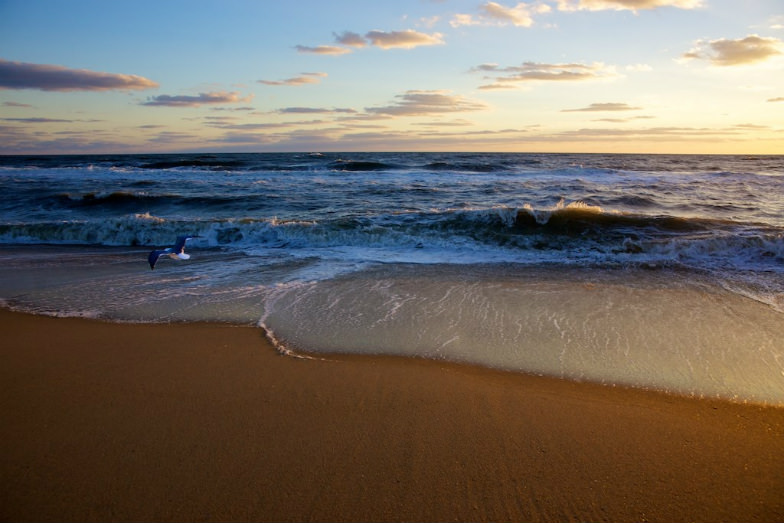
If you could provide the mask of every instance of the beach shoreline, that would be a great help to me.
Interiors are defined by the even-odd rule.
[[[540,377],[442,362],[398,357],[345,355],[303,360],[278,354],[260,328],[208,323],[126,324],[74,318],[54,318],[0,310],[2,403],[2,520],[25,521],[402,521],[779,521],[784,518],[784,408],[750,405]]]

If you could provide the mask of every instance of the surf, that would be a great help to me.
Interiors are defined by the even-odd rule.
[[[308,354],[352,353],[383,354],[443,360],[582,381],[659,390],[675,394],[784,405],[784,352],[779,313],[697,280],[689,282],[665,273],[521,270],[510,267],[503,270],[483,267],[461,270],[445,267],[377,269],[324,281],[277,289],[266,301],[260,325],[274,333],[274,341],[288,350]]]

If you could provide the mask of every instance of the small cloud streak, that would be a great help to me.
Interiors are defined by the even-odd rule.
[[[321,114],[326,113],[330,114],[335,113],[347,113],[352,114],[357,112],[353,109],[349,108],[331,108],[333,109],[310,107],[287,107],[276,110],[276,112],[282,114]]]
[[[258,83],[273,86],[297,86],[320,83],[322,78],[326,78],[329,74],[321,72],[305,72],[298,76],[279,81],[263,80],[259,80]]]
[[[480,102],[471,100],[459,95],[454,95],[444,90],[410,90],[403,94],[396,96],[397,100],[391,105],[365,109],[366,113],[396,116],[420,116],[482,110],[487,109],[486,105]]]
[[[363,36],[353,32],[345,31],[339,34],[333,33],[337,44],[354,48],[363,48],[369,46],[374,46],[385,50],[394,48],[411,49],[416,47],[445,44],[440,33],[427,34],[413,30],[393,31],[386,31],[374,30],[368,32]],[[327,45],[312,47],[299,45],[295,47],[299,52],[332,55],[350,54],[353,50],[346,47]]]
[[[721,39],[709,41],[699,40],[693,49],[681,56],[685,59],[698,59],[710,61],[713,65],[722,66],[731,66],[751,64],[761,62],[781,54],[784,44],[781,40],[772,37],[768,38],[753,34],[741,39]]]
[[[650,116],[636,116],[629,118],[606,118],[596,119],[592,121],[598,122],[615,123],[626,123],[638,120],[654,119],[656,117]]]
[[[456,27],[468,25],[493,25],[502,26],[511,24],[520,27],[530,27],[534,24],[533,13],[539,14],[548,13],[551,9],[547,4],[541,4],[537,6],[521,2],[513,7],[508,7],[495,2],[487,2],[479,7],[480,15],[474,16],[467,14],[459,14],[455,15],[450,23],[451,27]]]
[[[784,97],[775,97],[777,98],[772,98],[767,100],[767,102],[784,102]]]
[[[610,77],[615,75],[614,71],[601,63],[587,64],[574,63],[562,64],[549,64],[526,62],[519,66],[501,67],[496,64],[483,64],[472,69],[473,72],[484,72],[495,76],[487,76],[487,78],[495,78],[496,83],[480,86],[479,89],[492,89],[505,88],[511,83],[534,81],[577,81],[592,80]]]
[[[324,45],[313,47],[298,45],[294,47],[298,52],[303,53],[309,54],[332,55],[339,55],[346,54],[352,51],[343,47]]]
[[[444,44],[441,33],[426,34],[412,30],[396,31],[387,32],[375,30],[368,32],[365,36],[372,45],[385,49],[398,48],[411,49],[419,46],[436,45]]]
[[[72,123],[74,120],[60,119],[56,119],[40,117],[31,117],[29,118],[2,118],[2,121],[22,123]]]
[[[24,89],[34,89],[46,91],[98,91],[121,90],[140,90],[158,88],[158,84],[146,78],[135,75],[117,74],[91,71],[83,69],[70,69],[62,66],[17,62],[0,59],[0,90],[5,89],[19,90]]]
[[[253,97],[252,95],[243,98],[236,92],[221,92],[200,93],[198,96],[184,95],[173,96],[171,95],[161,95],[149,98],[147,102],[142,103],[141,105],[148,106],[185,107],[198,107],[204,105],[229,104],[234,103],[242,103],[250,101]]]
[[[34,106],[27,104],[10,101],[2,103],[4,104],[2,105],[6,107],[29,108],[33,108]]]
[[[634,107],[624,103],[593,103],[586,107],[575,109],[565,109],[560,112],[595,112],[618,111],[623,111],[640,110],[640,107]]]
[[[586,128],[562,132],[555,135],[560,137],[585,140],[618,139],[685,139],[699,137],[709,137],[735,135],[740,132],[734,128],[720,128],[716,129],[708,128],[674,127],[654,127],[638,129],[626,129]]]
[[[586,10],[590,11],[613,10],[627,10],[636,12],[639,10],[648,10],[666,7],[673,7],[683,9],[695,9],[703,6],[703,0],[558,0],[558,10],[568,12]]]

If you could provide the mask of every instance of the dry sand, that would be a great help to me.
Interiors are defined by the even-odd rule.
[[[280,356],[256,328],[208,324],[170,325],[113,324],[90,320],[38,317],[4,311],[0,313],[0,415],[0,519],[7,521],[227,521],[779,521],[784,520],[784,409],[693,399],[433,362],[381,357],[337,357],[327,362]]]

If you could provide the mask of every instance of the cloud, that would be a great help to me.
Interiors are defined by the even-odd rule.
[[[721,39],[709,41],[699,40],[693,49],[681,56],[686,59],[698,59],[709,60],[713,65],[722,66],[729,66],[742,65],[760,62],[781,54],[784,43],[776,38],[766,38],[753,34],[741,39]]]
[[[72,123],[74,120],[61,119],[57,119],[38,117],[32,117],[28,118],[1,118],[2,121],[12,122],[35,123]]]
[[[772,98],[767,100],[767,102],[784,102],[784,97],[775,97],[777,98]]]
[[[737,124],[731,127],[734,129],[747,130],[763,130],[770,129],[770,127],[766,125],[761,125],[750,123],[746,123],[744,124]]]
[[[332,108],[332,109],[308,107],[287,107],[276,110],[277,113],[286,114],[311,114],[334,113],[347,113],[352,114],[357,112],[354,109],[348,108]]]
[[[455,15],[450,23],[453,27],[457,27],[465,25],[499,25],[501,26],[509,24],[520,27],[528,27],[532,26],[534,22],[533,17],[534,13],[540,14],[549,12],[551,10],[549,6],[545,4],[541,4],[537,6],[521,2],[513,7],[507,7],[495,2],[487,2],[479,7],[480,14],[476,17],[468,14],[459,14]]]
[[[514,134],[517,135],[530,132],[525,129],[506,128],[508,129],[490,130],[483,129],[475,130],[470,130],[459,132],[449,132],[441,131],[436,129],[432,130],[427,130],[418,134],[419,136],[428,137],[460,137],[483,136],[494,136]]]
[[[29,108],[33,108],[33,105],[21,103],[10,101],[3,103],[3,106],[8,107]]]
[[[161,95],[148,98],[148,101],[141,104],[147,106],[186,107],[198,107],[204,105],[227,104],[245,102],[252,100],[252,95],[247,97],[241,98],[237,92],[221,92],[200,93],[198,96],[184,95],[173,96],[169,95]]]
[[[639,116],[635,116],[627,118],[606,118],[594,119],[593,121],[599,122],[618,123],[625,123],[633,121],[638,120],[654,119],[656,117],[652,116],[641,115]]]
[[[379,47],[383,49],[398,48],[410,49],[415,47],[429,45],[439,45],[444,43],[441,33],[425,34],[413,30],[395,31],[389,32],[374,30],[369,32],[365,36],[372,45]]]
[[[301,75],[283,80],[276,81],[264,80],[259,80],[258,83],[274,86],[298,86],[310,84],[319,84],[322,78],[326,78],[329,74],[321,72],[303,72]]]
[[[49,123],[91,123],[102,122],[105,120],[95,119],[60,119],[44,117],[18,117],[16,118],[0,118],[1,121],[30,124]]]
[[[343,47],[334,46],[322,45],[315,47],[311,47],[298,45],[294,47],[298,52],[303,53],[313,54],[334,55],[339,55],[346,54],[352,51]]]
[[[458,119],[450,121],[442,121],[416,122],[411,125],[422,126],[448,127],[458,127],[473,126],[473,123],[467,120],[463,119]]]
[[[575,109],[565,109],[560,112],[594,112],[617,111],[621,111],[640,110],[640,107],[634,107],[624,103],[593,103],[586,107]]]
[[[530,62],[526,62],[519,66],[500,67],[496,64],[483,64],[472,69],[472,72],[482,72],[490,74],[485,78],[494,79],[496,83],[480,86],[480,89],[493,89],[504,88],[510,83],[534,81],[577,81],[592,80],[610,77],[615,75],[614,70],[601,63],[587,64],[574,63],[562,64],[546,64]]]
[[[35,89],[47,91],[97,91],[120,90],[140,90],[158,88],[159,84],[140,76],[97,72],[81,69],[70,69],[62,66],[25,63],[9,61],[0,59],[0,89]]]
[[[482,110],[488,108],[485,104],[465,98],[459,95],[452,95],[449,91],[439,90],[410,90],[403,94],[395,96],[398,100],[391,105],[365,109],[367,113],[397,116],[419,116],[439,114]]]
[[[703,6],[703,0],[558,0],[558,9],[561,11],[575,11],[586,10],[590,11],[611,10],[628,10],[633,11],[654,9],[664,7],[673,7],[683,9],[695,9]]]
[[[241,131],[249,131],[272,130],[290,127],[294,124],[287,122],[263,123],[248,123],[240,124],[210,121],[205,124],[209,126],[222,129]]]
[[[630,129],[585,128],[558,133],[552,136],[557,137],[584,140],[623,139],[646,139],[661,140],[684,139],[699,137],[716,137],[738,135],[740,130],[733,128],[703,128],[681,127],[651,127],[653,128]]]
[[[346,30],[339,34],[333,33],[336,43],[345,46],[360,48],[371,46],[387,49],[397,48],[410,49],[421,46],[444,44],[441,33],[426,34],[414,30],[388,31],[373,30],[368,32],[364,36]],[[337,55],[351,53],[352,49],[337,46],[323,45],[316,47],[308,47],[299,45],[295,48],[300,52],[305,53],[326,54]]]
[[[364,47],[368,45],[368,42],[359,34],[348,31],[345,31],[339,35],[336,33],[332,33],[334,34],[336,43],[343,45],[354,47]]]
[[[203,138],[196,134],[176,131],[163,131],[149,138],[148,143],[162,144],[165,145],[171,144],[180,146],[193,144],[201,142]]]
[[[32,126],[0,125],[0,153],[7,154],[63,154],[86,153],[103,153],[107,151],[124,152],[132,152],[133,145],[129,144],[127,137],[116,137],[110,132],[95,128],[87,130],[77,130],[68,125],[65,130],[54,132],[50,129],[33,128]]]
[[[430,28],[434,27],[439,21],[441,17],[437,15],[432,16],[420,18],[418,26],[424,26]]]
[[[784,15],[773,15],[769,20],[769,25],[770,29],[779,30],[784,28]]]
[[[229,108],[225,107],[213,107],[209,109],[212,111],[229,111],[238,112],[243,111],[241,112],[255,111],[257,108],[250,106],[243,106],[239,107],[233,107]],[[246,98],[249,100],[253,97],[249,96]]]

